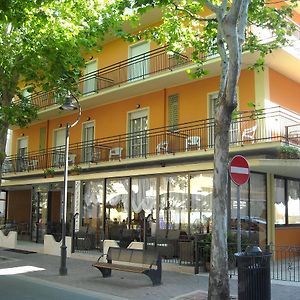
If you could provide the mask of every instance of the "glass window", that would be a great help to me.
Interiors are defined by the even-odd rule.
[[[188,229],[188,175],[173,175],[171,176],[167,176],[161,177],[160,186],[160,199],[159,222],[159,229],[166,229],[168,232],[174,230],[178,230],[187,231]]]
[[[100,226],[101,215],[102,211],[103,203],[103,181],[87,181],[84,186],[83,209],[83,224],[89,226],[89,229],[97,230]]]
[[[248,183],[241,186],[240,189],[240,207],[241,225],[242,243],[248,241],[252,243],[258,244],[265,245],[267,236],[266,227],[267,202],[266,201],[266,178],[264,174],[251,173],[250,179]],[[231,184],[231,229],[235,232],[237,228],[237,187],[235,184]]]
[[[288,224],[299,224],[300,222],[300,198],[299,200],[300,191],[299,182],[297,181],[289,180],[288,179],[287,184],[288,194],[287,192],[288,200],[287,206],[288,208]]]
[[[276,178],[275,181],[275,224],[284,224],[286,223],[285,218],[286,205],[285,200],[285,180],[283,179]]]
[[[108,230],[109,238],[116,240],[120,240],[122,231],[123,228],[128,228],[129,222],[128,218],[129,216],[129,178],[123,178],[121,179],[117,179],[107,180],[106,193],[106,214]]]
[[[267,230],[266,226],[267,222],[267,212],[266,189],[266,178],[264,174],[258,174],[252,173],[250,180],[250,218],[249,222],[250,226],[250,240],[261,245],[266,245]]]
[[[294,180],[290,180],[282,178],[275,178],[275,224],[300,224],[300,185],[299,181]]]
[[[190,193],[191,199],[190,222],[190,230],[191,234],[202,233],[206,233],[210,231],[211,220],[212,212],[212,203],[213,181],[213,172],[206,172],[204,173],[195,175],[191,175],[190,180]]]

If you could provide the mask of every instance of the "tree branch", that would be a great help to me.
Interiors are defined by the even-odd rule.
[[[206,18],[200,17],[196,15],[186,8],[182,7],[183,6],[178,6],[177,4],[173,2],[173,6],[174,5],[176,10],[186,13],[187,15],[193,19],[201,22],[212,21],[216,21],[216,18]]]
[[[221,9],[220,6],[215,5],[211,2],[209,0],[205,0],[205,3],[208,8],[213,12],[217,14],[221,13]]]

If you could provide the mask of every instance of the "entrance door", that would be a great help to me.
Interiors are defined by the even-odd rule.
[[[150,61],[149,53],[150,49],[150,43],[146,42],[144,42],[131,46],[129,49],[129,59],[128,74],[129,80],[137,80],[142,79],[148,76],[150,68],[149,69]]]
[[[54,145],[55,149],[53,153],[53,166],[60,167],[64,165],[64,158],[65,146],[65,142],[66,136],[65,138],[66,133],[65,129],[59,129],[54,132]]]
[[[147,131],[148,127],[148,110],[141,110],[139,111],[130,113],[129,116],[129,153],[130,157],[137,157],[146,155],[148,147]]]
[[[211,119],[211,121],[209,127],[209,146],[213,146],[214,144],[214,122],[215,114],[217,107],[217,101],[218,93],[214,93],[209,95],[209,104],[208,102],[209,108],[209,119]],[[229,131],[229,143],[233,143],[237,142],[238,138],[238,122],[234,120],[232,120]]]
[[[94,140],[94,122],[83,123],[83,146],[84,144],[83,151],[83,156],[84,162],[89,162],[93,161],[94,145],[93,146]]]
[[[33,200],[32,207],[32,241],[34,241],[38,243],[43,242],[44,238],[44,234],[46,233],[47,215],[47,207],[48,193],[46,192],[36,192]]]
[[[96,92],[97,88],[96,76],[95,71],[97,71],[97,60],[87,63],[84,72],[85,80],[84,78],[83,90],[83,94],[87,94]]]

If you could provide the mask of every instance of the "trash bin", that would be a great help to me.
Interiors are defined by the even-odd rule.
[[[235,255],[237,260],[238,274],[238,300],[271,300],[271,288],[270,267],[270,263],[271,253],[263,253],[259,247],[255,246],[250,246],[252,247],[247,247],[245,252],[237,253]]]

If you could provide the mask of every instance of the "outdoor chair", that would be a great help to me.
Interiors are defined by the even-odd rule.
[[[198,136],[191,136],[186,138],[186,151],[192,150],[194,149],[199,150],[201,145],[200,142],[200,137]]]
[[[243,130],[241,140],[242,138],[242,143],[244,143],[246,141],[251,141],[252,145],[255,141],[255,137],[257,126],[257,125],[252,126],[254,127],[246,128]]]
[[[168,153],[168,141],[164,141],[160,143],[156,146],[156,152],[157,154]]]

